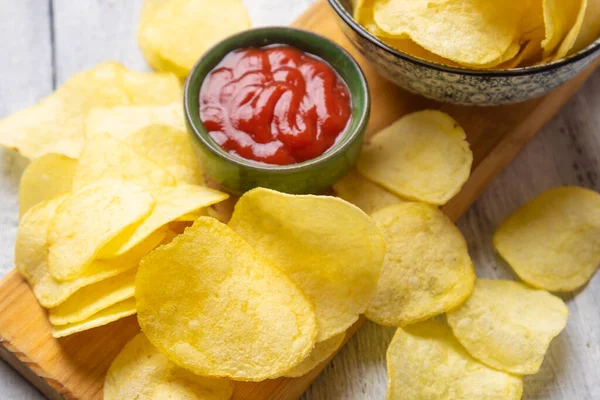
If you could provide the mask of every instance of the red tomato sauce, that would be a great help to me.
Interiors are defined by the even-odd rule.
[[[200,91],[200,114],[202,122],[212,138],[224,149],[243,158],[269,164],[284,165],[297,163],[318,157],[333,145],[348,123],[351,115],[351,102],[348,88],[331,66],[322,60],[292,47],[279,45],[260,48],[239,49],[230,53],[206,76]]]

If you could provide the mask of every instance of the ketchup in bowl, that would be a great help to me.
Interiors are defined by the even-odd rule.
[[[321,59],[289,46],[275,45],[262,48],[239,49],[227,54],[219,64],[207,75],[200,89],[200,117],[210,136],[225,150],[246,159],[274,165],[285,165],[297,163],[318,157],[334,144],[347,125],[351,115],[351,101],[348,88],[331,66]]]

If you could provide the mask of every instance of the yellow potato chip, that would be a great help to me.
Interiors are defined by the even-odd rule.
[[[153,125],[165,125],[181,131],[186,131],[185,120],[181,100],[167,105],[153,106],[123,106],[108,108],[94,108],[87,115],[85,122],[85,135],[88,139],[100,134],[108,134],[120,140],[125,141],[132,134],[140,130]]]
[[[35,296],[43,307],[49,308],[55,307],[67,300],[72,294],[84,287],[116,275],[129,269],[137,268],[140,259],[163,241],[166,233],[161,231],[154,234],[141,244],[123,256],[107,261],[93,261],[82,276],[70,281],[57,281],[49,274],[47,266],[48,247],[46,233],[57,208],[68,195],[62,196],[45,201],[33,207],[24,215],[18,228],[15,246],[15,266],[31,286]]]
[[[47,153],[59,153],[76,159],[83,145],[84,137],[84,123],[87,112],[95,107],[111,107],[121,105],[155,105],[168,104],[181,98],[181,85],[176,77],[171,74],[141,73],[130,71],[120,64],[113,62],[107,62],[75,75],[54,92],[36,105],[13,114],[0,122],[0,145],[14,149],[27,158],[33,159]]]
[[[353,169],[332,187],[337,196],[353,204],[362,209],[365,213],[370,214],[378,210],[388,206],[404,202],[404,200],[365,178],[357,171]]]
[[[366,318],[380,324],[390,326],[403,326],[424,320],[447,311],[463,303],[473,291],[475,276],[472,262],[468,253],[467,245],[461,233],[456,227],[443,213],[433,206],[422,203],[406,203],[388,207],[377,212],[372,216],[386,239],[386,254],[376,293],[365,313]]]
[[[473,158],[464,130],[448,115],[439,111],[427,110],[406,115],[374,136],[364,147],[357,164],[357,168],[362,175],[401,197],[439,205],[444,204],[457,194],[469,176]]]
[[[473,357],[490,366],[499,370],[520,375],[533,374],[538,372],[551,341],[556,336],[565,328],[569,312],[567,307],[561,299],[543,290],[533,289],[520,282],[484,279],[477,279],[473,293],[463,305],[447,314],[447,321],[457,339]]]
[[[168,0],[164,1],[146,0],[140,18],[138,29],[138,42],[143,53],[150,65],[157,70],[173,72],[181,77],[185,77],[202,54],[219,41],[237,32],[250,28],[250,20],[244,5],[241,0],[221,0],[217,3],[209,0]]]
[[[288,275],[315,304],[318,326],[317,342],[326,340],[347,330],[365,310],[376,289],[385,251],[385,240],[369,216],[356,207],[340,199],[327,196],[301,195],[289,195],[266,189],[258,188],[248,192],[241,197],[237,204],[229,225],[252,246]]]
[[[503,223],[494,236],[494,245],[500,254],[523,280],[532,286],[552,291],[573,291],[585,285],[595,273],[600,263],[600,194],[587,189],[576,187],[559,187],[545,192],[518,210]]]
[[[176,182],[175,178],[165,169],[139,154],[127,144],[106,134],[99,134],[87,139],[77,165],[73,179],[73,191],[99,181],[112,179],[132,182],[143,187],[162,186],[173,186]]]
[[[578,38],[587,13],[588,0],[580,0],[579,9],[574,23],[569,29],[567,34],[556,51],[556,52],[552,58],[554,60],[558,60],[565,57],[570,53]],[[600,20],[597,20],[596,23],[600,25]],[[568,6],[573,8],[573,3]]]
[[[345,333],[341,333],[326,340],[315,344],[315,346],[307,358],[299,364],[284,374],[284,376],[294,378],[305,375],[311,371],[335,353],[344,342]]]
[[[104,384],[104,400],[123,400],[127,399],[146,400],[174,399],[185,400],[227,400],[232,396],[233,386],[231,382],[223,379],[214,379],[198,376],[178,366],[169,360],[157,349],[152,345],[143,333],[140,333],[128,342],[113,361],[107,373]]]
[[[408,37],[425,49],[444,58],[466,65],[488,65],[501,59],[515,41],[520,20],[529,5],[529,1],[507,2],[498,0],[483,2],[479,0],[414,0],[409,2],[400,0],[374,0],[374,20],[378,27],[389,35],[398,36],[402,38]]]
[[[387,400],[407,400],[426,399],[430,400],[445,399],[486,400],[521,400],[523,389],[523,378],[492,369],[472,358],[454,337],[449,327],[442,323],[433,320],[397,329],[387,351],[387,365],[388,375]]]
[[[587,0],[543,0],[543,6],[545,29],[545,38],[542,42],[542,46],[544,50],[544,58],[551,57],[559,48],[571,30],[577,25],[582,26],[578,21],[582,6],[587,3]],[[577,35],[571,39],[575,40]]]
[[[121,235],[103,248],[100,255],[101,258],[108,258],[124,254],[132,248],[141,242],[158,229],[182,216],[195,211],[227,199],[229,195],[206,187],[183,184],[172,187],[168,186],[154,189],[151,191],[154,197],[156,204],[150,215],[140,224],[136,227],[132,235],[124,237]]]
[[[572,53],[574,53],[581,50],[600,38],[600,0],[587,0],[587,7],[585,11],[585,15],[583,21],[579,34],[572,49]]]
[[[48,231],[48,270],[55,279],[62,280],[71,280],[82,276],[90,264],[100,252],[101,248],[126,229],[139,223],[152,212],[155,202],[151,195],[139,187],[119,181],[107,180],[86,187],[68,196],[57,208]]]
[[[77,291],[64,302],[56,307],[50,309],[48,316],[52,325],[65,325],[82,321],[103,310],[117,303],[132,297],[134,297],[136,268],[115,276],[85,287]]]
[[[196,185],[204,185],[204,178],[202,168],[191,146],[188,135],[185,130],[181,130],[163,125],[152,125],[137,132],[130,135],[125,142],[138,152],[166,170],[180,183],[186,183]]]
[[[58,154],[50,153],[44,155],[39,158],[32,161],[24,171],[20,181],[19,190],[19,197],[20,217],[33,206],[43,201],[67,192],[71,190],[72,182],[77,160]]]
[[[108,324],[136,313],[136,302],[134,298],[131,298],[111,306],[105,309],[83,321],[71,324],[53,326],[52,335],[55,338],[59,338],[88,330]]]
[[[265,259],[232,230],[211,217],[201,217],[179,237],[149,254],[141,262],[136,279],[136,293],[139,324],[149,340],[173,362],[199,375],[215,377],[228,377],[238,380],[257,381],[280,376],[307,357],[314,345],[317,328],[315,315],[310,302],[293,282]]]

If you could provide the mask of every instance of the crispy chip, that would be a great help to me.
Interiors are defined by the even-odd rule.
[[[585,11],[585,15],[583,21],[580,31],[572,50],[572,54],[581,50],[600,38],[600,0],[587,0],[587,7]]]
[[[358,169],[361,174],[396,194],[402,197],[434,204],[444,204],[460,191],[461,187],[469,177],[473,156],[463,130],[451,117],[441,111],[427,110],[406,115],[374,136],[364,147],[357,164]]]
[[[363,177],[359,172],[353,169],[339,181],[333,185],[333,189],[337,196],[353,204],[362,209],[365,213],[370,214],[378,210],[388,206],[401,203],[405,201],[392,193]]]
[[[340,334],[332,337],[324,341],[317,343],[307,358],[299,364],[284,374],[284,376],[294,378],[302,376],[308,373],[335,353],[339,349],[343,342],[345,337],[345,333]]]
[[[520,20],[529,5],[529,1],[509,2],[499,0],[482,2],[481,0],[414,0],[410,1],[394,0],[374,0],[374,19],[379,28],[388,34],[401,38],[410,38],[425,49],[444,58],[466,65],[475,66],[486,66],[498,62],[515,42]]]
[[[578,21],[582,5],[587,0],[543,0],[543,5],[545,28],[545,38],[542,42],[542,46],[544,50],[544,58],[551,57],[559,48],[571,30],[577,25],[582,26]],[[574,36],[573,40],[575,40],[577,35]]]
[[[552,339],[565,328],[569,312],[567,307],[561,299],[543,290],[533,289],[519,282],[483,279],[477,279],[472,296],[460,307],[447,314],[448,323],[459,341],[473,357],[494,368],[507,372],[521,375],[534,374],[538,372]]]
[[[83,145],[84,135],[84,123],[87,112],[93,108],[123,105],[156,105],[167,104],[181,99],[181,84],[173,74],[139,73],[130,71],[120,64],[113,62],[107,62],[75,75],[53,93],[34,106],[13,114],[0,122],[0,144],[14,149],[27,158],[33,159],[47,153],[59,153],[74,158],[78,156]]]
[[[226,380],[201,377],[193,374],[170,361],[150,343],[143,333],[139,334],[129,341],[113,361],[107,373],[104,384],[104,400],[123,400],[127,399],[148,400],[170,399],[191,400],[227,400],[231,397],[233,389],[232,383]]]
[[[124,141],[132,134],[138,131],[153,125],[165,125],[181,131],[186,131],[185,119],[183,112],[183,107],[180,101],[166,105],[156,106],[124,106],[108,108],[94,108],[87,115],[85,122],[85,134],[88,139],[100,134],[108,134],[120,140]]]
[[[106,134],[99,134],[87,140],[78,163],[73,180],[73,191],[102,180],[112,179],[132,182],[143,187],[162,186],[175,186],[176,180],[168,171],[136,152],[128,145]]]
[[[347,330],[365,310],[376,289],[385,251],[385,241],[370,217],[356,207],[340,199],[326,196],[302,195],[289,195],[262,188],[258,188],[245,193],[238,202],[229,225],[249,243],[289,276],[315,304],[318,326],[317,342],[324,341]]]
[[[107,261],[93,261],[82,276],[74,280],[61,282],[56,280],[49,274],[47,266],[48,247],[46,234],[51,220],[57,208],[68,195],[62,196],[45,201],[33,207],[24,215],[18,228],[15,249],[15,263],[17,270],[21,273],[31,286],[35,296],[43,307],[49,308],[55,307],[67,300],[72,294],[84,287],[137,267],[140,259],[163,241],[166,233],[162,231],[154,234],[141,244],[123,256]]]
[[[146,0],[141,14],[138,29],[138,43],[149,64],[157,70],[174,72],[181,77],[185,77],[202,54],[219,41],[227,37],[250,27],[250,20],[244,5],[241,0],[220,0],[216,2],[208,0],[168,0],[164,1]]]
[[[20,217],[33,206],[43,201],[67,192],[71,190],[73,175],[78,161],[59,154],[50,153],[44,155],[39,158],[32,161],[24,171],[20,181],[19,192]]]
[[[134,296],[136,268],[115,276],[85,287],[77,291],[64,302],[56,307],[49,309],[49,320],[54,325],[64,325],[72,323],[80,322],[105,309],[117,303]]]
[[[386,255],[376,293],[365,313],[366,317],[379,324],[390,326],[402,326],[425,320],[431,317],[445,312],[463,303],[473,290],[475,275],[465,240],[454,224],[437,208],[423,203],[406,203],[388,207],[373,214],[373,218],[384,235],[387,244]]]
[[[136,313],[136,302],[134,298],[130,298],[107,308],[102,311],[83,321],[71,324],[53,326],[52,336],[55,338],[63,337],[105,325]]]
[[[572,49],[575,44],[577,39],[579,36],[586,14],[588,0],[579,0],[579,10],[576,16],[576,19],[573,25],[569,29],[567,34],[556,51],[552,59],[554,60],[558,60],[567,56],[567,55]],[[571,2],[568,7],[575,8]],[[600,25],[600,20],[597,20],[596,23]]]
[[[100,255],[101,258],[108,258],[124,254],[132,248],[144,240],[151,234],[168,223],[173,221],[180,217],[224,200],[228,198],[227,194],[211,189],[205,187],[183,184],[178,186],[157,188],[152,190],[156,205],[149,216],[139,225],[135,229],[132,235],[125,237],[120,236],[104,247]]]
[[[71,280],[82,276],[87,268],[104,246],[126,229],[139,223],[152,212],[155,202],[151,195],[139,187],[119,181],[108,180],[91,185],[71,194],[58,207],[48,229],[48,270],[55,279],[62,280]]]
[[[230,228],[210,217],[202,217],[167,245],[162,246],[145,257],[141,262],[136,279],[136,293],[139,323],[149,340],[177,364],[199,375],[215,377],[229,377],[237,380],[258,381],[281,375],[306,358],[314,345],[317,330],[315,315],[310,302],[292,281],[254,250]]]
[[[449,327],[442,323],[432,320],[398,329],[387,351],[388,384],[387,400],[410,400],[421,399],[425,400],[450,399],[479,400],[521,400],[523,385],[522,378],[492,369],[472,358],[454,337]]]
[[[494,245],[500,254],[523,280],[533,286],[552,291],[573,291],[585,285],[595,273],[600,263],[600,195],[594,191],[577,187],[559,187],[545,192],[518,210],[505,221],[494,236]]]

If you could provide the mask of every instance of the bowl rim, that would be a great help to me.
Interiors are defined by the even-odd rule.
[[[223,39],[207,50],[194,65],[185,81],[183,97],[184,112],[188,125],[192,130],[195,138],[214,155],[241,168],[264,172],[268,172],[277,174],[295,172],[315,167],[325,163],[339,156],[358,138],[367,126],[370,113],[371,101],[368,83],[361,67],[351,54],[340,45],[322,35],[303,29],[286,26],[266,26],[249,29],[239,32]],[[227,45],[229,52],[243,47],[236,44],[237,39],[251,32],[265,32],[265,36],[277,37],[281,31],[292,32],[314,37],[318,40],[327,42],[334,46],[350,64],[355,71],[359,79],[360,89],[359,95],[364,98],[364,106],[359,110],[358,121],[354,130],[350,131],[353,114],[347,126],[339,135],[340,140],[336,141],[333,145],[322,154],[317,157],[298,163],[283,165],[268,164],[246,159],[242,157],[233,155],[223,149],[211,138],[203,127],[206,134],[202,133],[198,126],[192,121],[191,98],[200,94],[191,92],[191,82],[206,57],[224,45]],[[339,75],[339,71],[327,59],[320,57]],[[344,81],[349,90],[349,84]],[[356,94],[350,93],[351,97]]]
[[[327,0],[329,4],[344,22],[363,37],[378,47],[395,56],[401,58],[406,61],[443,72],[482,77],[510,77],[527,75],[544,72],[556,69],[578,61],[592,55],[600,50],[600,38],[581,50],[574,54],[546,64],[506,69],[492,69],[482,70],[465,67],[453,67],[421,59],[391,47],[369,32],[361,25],[360,25],[341,3],[340,0]]]

